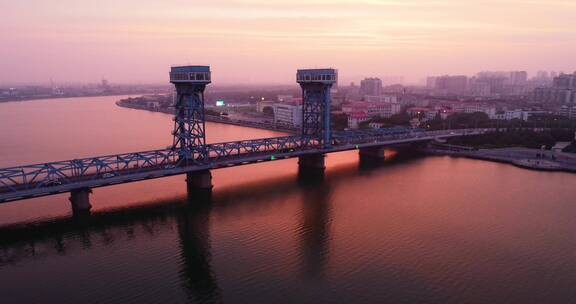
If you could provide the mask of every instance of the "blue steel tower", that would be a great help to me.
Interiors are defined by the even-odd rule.
[[[318,144],[324,147],[331,147],[331,141],[330,113],[331,101],[331,96],[330,92],[332,85],[337,82],[337,70],[333,69],[299,69],[297,72],[297,81],[300,85],[302,89],[303,102],[302,131],[302,137],[306,145],[313,145]]]
[[[171,68],[170,75],[170,82],[174,84],[176,89],[175,110],[173,137],[173,148],[178,150],[180,159],[188,163],[198,163],[207,158],[205,143],[204,94],[205,86],[211,82],[210,66],[178,66]]]

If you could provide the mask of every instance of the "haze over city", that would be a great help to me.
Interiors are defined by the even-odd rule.
[[[402,1],[370,0],[356,1],[334,0],[309,1],[293,0],[266,1],[260,0],[165,1],[135,0],[123,1],[24,0],[0,2],[0,30],[3,36],[0,51],[0,83],[46,83],[51,79],[58,82],[98,82],[102,76],[115,83],[166,83],[167,68],[172,64],[211,64],[216,84],[294,83],[294,70],[300,67],[334,67],[340,69],[342,82],[356,81],[367,75],[381,76],[394,75],[404,76],[407,82],[420,82],[428,75],[451,74],[472,74],[482,70],[524,70],[533,75],[538,69],[569,72],[576,70],[576,61],[568,60],[576,51],[576,5],[575,1],[551,0],[519,1],[515,0],[455,1],[406,0]]]
[[[576,275],[576,60],[576,0],[4,0],[0,0],[0,304],[25,303],[199,303],[374,303],[511,304],[574,303]]]

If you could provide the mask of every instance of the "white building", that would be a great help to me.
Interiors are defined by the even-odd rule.
[[[507,110],[503,112],[497,113],[495,115],[494,119],[503,120],[512,120],[516,119],[523,120],[527,120],[527,114],[525,117],[524,112],[524,111],[520,109],[517,109],[513,110]]]
[[[371,102],[376,102],[393,103],[397,103],[397,97],[392,95],[383,95],[375,96],[365,95],[364,97],[364,101]]]
[[[567,117],[568,119],[572,119],[576,118],[576,106],[567,106],[565,105],[561,107],[560,106],[559,115]]]
[[[354,102],[350,102],[342,106],[342,111],[349,115],[353,113],[365,113],[369,117],[383,117],[387,118],[395,114],[400,113],[401,109],[401,105],[398,103],[371,102],[361,101],[356,101]]]
[[[302,105],[277,103],[275,103],[274,106],[274,122],[277,124],[282,124],[291,126],[298,127],[302,125]]]
[[[395,114],[399,113],[401,109],[400,104],[394,103],[371,103],[366,109],[366,113],[371,117],[379,116],[380,117],[388,118]]]
[[[485,104],[479,103],[466,103],[463,109],[464,114],[465,113],[470,113],[481,112],[487,114],[490,119],[494,119],[496,116],[496,108],[493,106]]]

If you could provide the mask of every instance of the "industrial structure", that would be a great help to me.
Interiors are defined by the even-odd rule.
[[[204,89],[211,81],[210,67],[206,66],[176,66],[170,70],[170,80],[176,87],[176,106],[174,119],[173,144],[166,149],[85,158],[0,169],[0,203],[67,192],[71,193],[70,199],[74,213],[86,213],[91,207],[89,197],[93,188],[181,174],[186,174],[188,190],[192,197],[210,195],[212,190],[211,170],[233,166],[298,157],[300,172],[305,175],[322,174],[324,170],[324,158],[326,153],[358,149],[361,157],[384,158],[384,147],[428,142],[440,138],[481,134],[492,131],[487,129],[428,131],[399,128],[340,132],[332,133],[330,126],[330,89],[337,81],[337,71],[333,69],[310,69],[298,70],[296,78],[302,89],[303,99],[303,121],[300,135],[206,144],[206,135],[204,113]]]
[[[170,74],[170,82],[174,84],[176,90],[175,111],[173,137],[173,149],[178,151],[179,158],[188,164],[200,163],[207,157],[205,148],[206,144],[205,122],[204,115],[204,92],[206,85],[211,82],[211,76],[209,66],[185,66],[183,67],[172,67]]]

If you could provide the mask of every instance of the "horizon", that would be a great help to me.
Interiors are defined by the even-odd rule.
[[[0,26],[6,30],[3,36],[5,47],[0,48],[0,83],[45,83],[52,79],[57,83],[75,82],[92,83],[104,78],[112,83],[151,84],[167,84],[170,65],[181,63],[210,65],[214,73],[214,82],[225,85],[290,84],[294,82],[296,68],[333,67],[340,70],[342,84],[356,82],[365,77],[403,76],[407,83],[418,83],[426,77],[436,75],[471,75],[484,70],[523,70],[532,75],[538,70],[570,72],[576,70],[576,63],[569,61],[576,48],[576,3],[559,0],[551,1],[458,1],[438,0],[378,1],[374,0],[354,1],[273,1],[250,0],[246,1],[222,0],[194,3],[178,0],[161,3],[131,0],[120,3],[108,0],[87,4],[69,0],[50,1],[27,0],[0,4]]]
[[[90,80],[85,82],[73,81],[54,81],[53,79],[46,81],[24,82],[4,82],[0,81],[0,87],[7,87],[12,86],[16,87],[29,86],[48,86],[52,84],[59,86],[68,86],[72,87],[81,86],[97,86],[101,85],[102,80],[106,80],[109,85],[126,86],[172,86],[168,79],[166,82],[140,82],[132,81],[114,82],[104,78],[96,80]],[[490,71],[484,70],[469,74],[441,74],[429,75],[414,81],[406,81],[405,79],[401,82],[392,82],[382,86],[392,86],[396,85],[413,86],[426,86],[427,77],[460,76],[464,76],[470,79],[476,77],[478,73],[485,72],[514,72],[518,71],[527,72],[528,79],[537,77],[536,73],[531,73],[524,70],[505,71],[501,70],[492,70]],[[251,87],[255,86],[278,87],[299,87],[294,76],[294,82],[268,82],[264,81],[251,83],[231,82],[218,83],[216,78],[210,83],[210,87]],[[350,86],[353,82],[356,86],[360,85],[360,81],[369,78],[378,78],[384,82],[384,78],[403,78],[403,75],[393,75],[375,76],[368,75],[345,82],[339,81],[338,86]],[[537,72],[555,73],[558,75],[565,74],[572,74],[576,72],[566,71],[554,71],[538,70]]]

